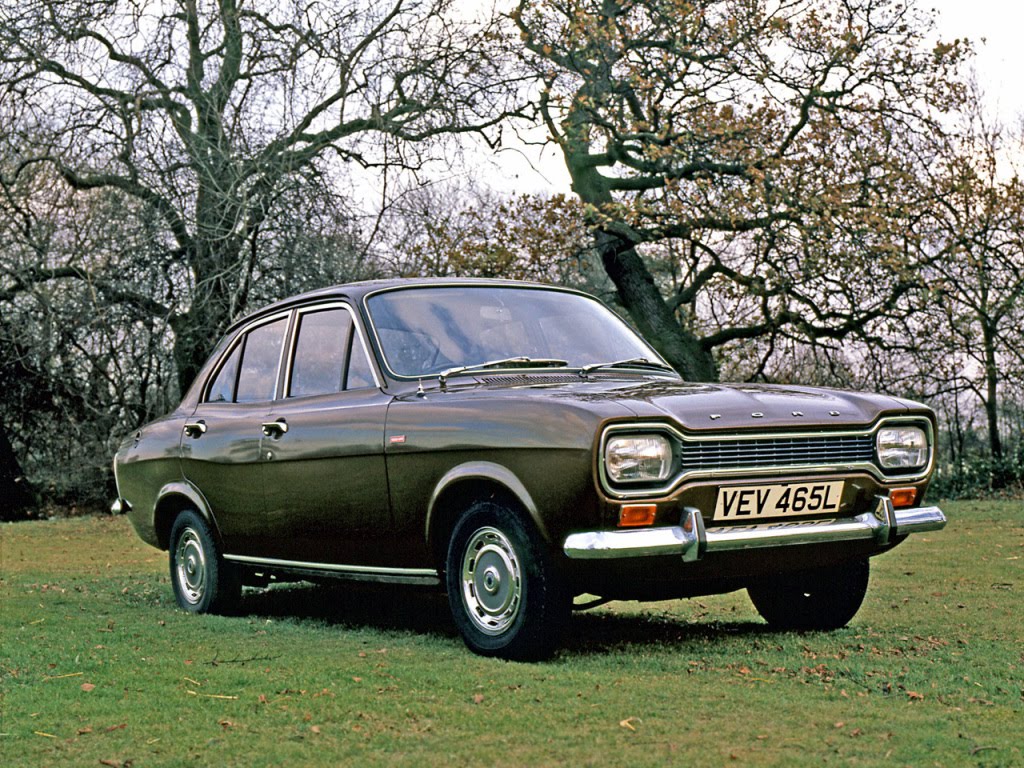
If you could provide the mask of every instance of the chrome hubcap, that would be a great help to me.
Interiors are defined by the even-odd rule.
[[[201,540],[197,532],[191,528],[186,528],[179,539],[176,550],[175,559],[176,566],[175,570],[179,591],[187,602],[193,605],[199,603],[205,594],[207,573],[205,554]]]
[[[462,598],[468,614],[478,629],[489,635],[499,635],[506,631],[516,619],[521,605],[523,589],[521,570],[517,555],[512,544],[502,531],[492,527],[485,527],[474,532],[467,543],[462,564]]]

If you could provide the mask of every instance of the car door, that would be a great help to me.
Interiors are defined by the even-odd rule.
[[[383,448],[384,424],[389,398],[381,390],[353,311],[345,304],[335,303],[298,310],[281,398],[273,403],[262,445],[267,524],[266,556],[283,561],[344,566],[385,566],[394,564],[387,546],[390,524],[390,514]]]
[[[253,555],[261,553],[266,536],[266,526],[261,449],[262,429],[276,392],[290,313],[283,313],[257,322],[239,333],[235,342],[226,351],[203,391],[196,409],[185,424],[180,450],[182,473],[202,493],[224,541],[225,551],[231,554]]]

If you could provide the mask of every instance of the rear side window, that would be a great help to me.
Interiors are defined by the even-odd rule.
[[[336,393],[346,390],[374,386],[373,377],[362,342],[354,326],[350,312],[342,307],[303,313],[299,321],[288,394],[291,398]]]
[[[246,335],[241,354],[241,359],[235,403],[256,402],[272,400],[275,394],[282,346],[287,325],[287,317],[255,328]]]
[[[241,354],[242,344],[237,344],[232,352],[220,369],[209,389],[206,400],[208,402],[233,402],[235,384],[237,379],[238,364]]]

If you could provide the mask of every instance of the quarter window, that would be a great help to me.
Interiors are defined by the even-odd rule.
[[[375,383],[368,356],[363,343],[358,333],[353,333],[350,354],[350,360],[347,372],[346,385],[347,390],[374,387]]]

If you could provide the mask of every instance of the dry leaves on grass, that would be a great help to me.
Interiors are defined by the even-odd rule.
[[[632,716],[619,721],[619,726],[634,732],[638,731],[634,724],[642,724],[642,719],[638,717]]]

